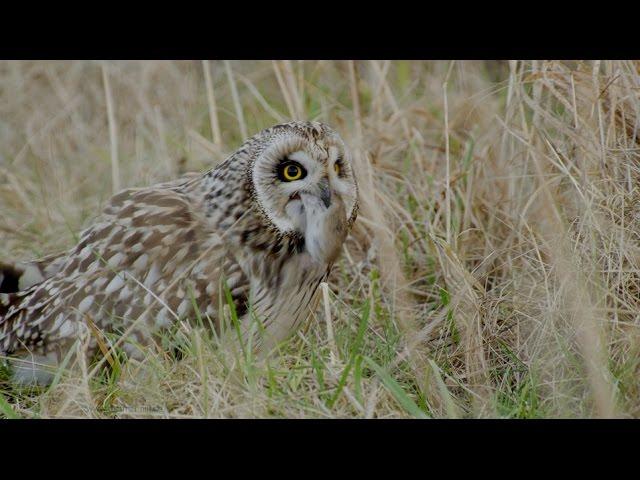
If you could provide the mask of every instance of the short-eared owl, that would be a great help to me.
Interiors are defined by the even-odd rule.
[[[146,188],[128,189],[114,196],[95,223],[81,234],[79,243],[69,251],[37,261],[4,265],[0,270],[0,354],[9,358],[15,381],[47,383],[52,375],[38,365],[57,366],[82,335],[88,355],[98,352],[98,334],[120,334],[124,349],[130,355],[140,355],[137,345],[150,343],[158,332],[186,319],[208,316],[217,327],[225,299],[229,295],[245,332],[256,317],[262,325],[256,348],[268,350],[292,333],[308,317],[320,283],[326,278],[358,213],[357,187],[348,151],[340,137],[326,125],[314,122],[293,122],[270,127],[247,140],[239,149],[218,166],[202,174]]]

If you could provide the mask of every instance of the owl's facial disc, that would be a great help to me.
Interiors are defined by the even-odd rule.
[[[336,136],[312,140],[293,136],[274,142],[262,152],[255,162],[253,168],[254,187],[263,211],[275,226],[283,233],[299,233],[304,236],[308,251],[319,261],[333,261],[337,244],[341,245],[347,230],[347,225],[355,207],[357,189],[348,155],[341,140]]]
[[[291,229],[306,236],[308,223],[308,218],[312,213],[318,215],[331,207],[333,194],[328,174],[322,162],[315,161],[307,152],[300,150],[289,153],[276,164],[276,175],[279,182],[275,186],[281,193],[282,198],[285,203],[284,212],[284,218],[290,222]]]

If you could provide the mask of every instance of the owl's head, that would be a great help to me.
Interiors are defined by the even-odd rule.
[[[313,242],[326,243],[326,237],[338,236],[341,243],[357,214],[357,185],[351,162],[350,154],[338,134],[328,126],[317,122],[291,122],[269,128],[256,136],[252,143],[255,148],[250,168],[254,199],[263,213],[278,231],[284,234],[297,233],[304,236],[309,249],[313,252]]]

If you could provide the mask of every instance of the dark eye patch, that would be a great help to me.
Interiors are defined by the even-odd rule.
[[[295,161],[285,158],[277,165],[276,170],[276,174],[279,180],[283,182],[289,182],[293,181],[300,180],[306,177],[307,173],[306,169],[299,163]]]
[[[334,163],[334,169],[335,169],[337,165],[337,175],[340,177],[344,176],[344,161],[342,156],[339,156]]]

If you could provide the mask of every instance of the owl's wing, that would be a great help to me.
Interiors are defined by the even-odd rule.
[[[27,261],[0,261],[0,293],[13,293],[25,290],[53,276],[61,270],[70,252],[60,252],[37,260]],[[198,178],[202,175],[196,172],[187,172],[182,177],[155,186],[154,189],[161,189],[174,187],[182,185]],[[127,192],[132,192],[135,190],[127,190]]]
[[[197,307],[201,316],[208,315],[215,319],[219,311],[220,283],[225,278],[238,308],[243,308],[249,289],[249,283],[223,236],[208,230],[198,205],[176,187],[157,186],[152,188],[126,190],[113,197],[96,223],[82,233],[79,243],[65,255],[56,273],[25,291],[7,295],[0,307],[0,351],[10,352],[19,347],[37,346],[74,337],[77,333],[77,323],[89,316],[100,329],[108,331],[114,328],[117,319],[121,319],[119,327],[126,328],[128,324],[143,317],[144,323],[155,328],[169,326],[179,318],[192,314]]]

